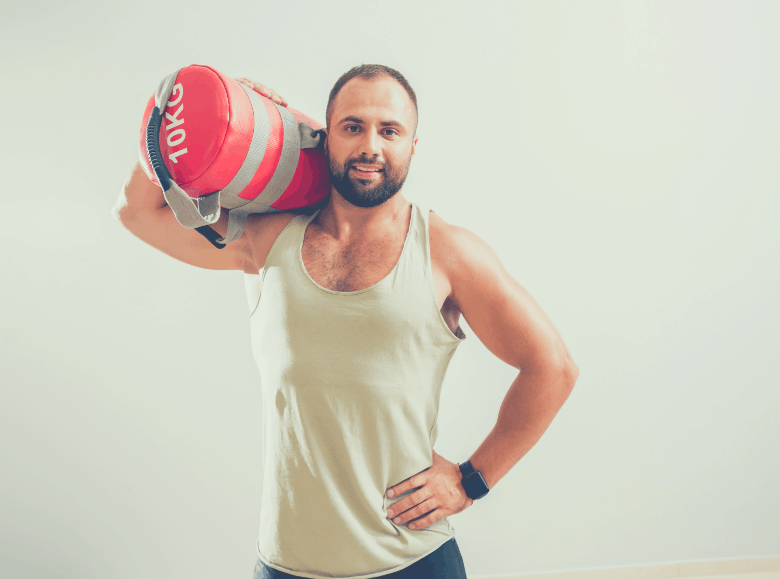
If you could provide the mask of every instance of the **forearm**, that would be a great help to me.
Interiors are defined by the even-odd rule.
[[[577,378],[578,372],[574,365],[564,370],[549,368],[536,370],[524,369],[513,382],[501,405],[496,424],[487,437],[470,458],[471,465],[482,474],[489,488],[493,487],[538,441],[547,429],[569,395]]]

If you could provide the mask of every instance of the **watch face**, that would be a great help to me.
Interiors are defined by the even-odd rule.
[[[463,486],[466,491],[467,496],[473,500],[475,500],[485,495],[490,490],[479,472],[476,472],[466,477],[462,481]]]

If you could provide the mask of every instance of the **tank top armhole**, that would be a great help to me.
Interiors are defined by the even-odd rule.
[[[260,287],[255,303],[254,307],[251,311],[249,317],[251,319],[257,310],[261,300],[263,291],[262,289],[268,264],[280,239],[291,225],[297,218],[302,217],[308,218],[310,216],[304,215],[298,215],[289,221],[274,241],[265,260],[265,262],[261,271],[259,271],[260,277],[259,285]]]
[[[430,213],[435,211],[424,206],[421,207],[424,218],[425,252],[426,250],[427,268],[426,276],[429,286],[429,293],[433,302],[434,309],[442,327],[455,346],[461,343],[467,336],[461,327],[459,322],[454,333],[450,329],[439,308],[435,289],[435,284],[433,278],[433,268],[430,243]]]

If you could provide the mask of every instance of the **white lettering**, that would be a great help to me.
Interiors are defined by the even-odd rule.
[[[183,95],[183,88],[181,83],[177,83],[173,88],[171,97],[177,92],[179,93],[178,97],[174,100],[169,100],[167,106],[169,107],[174,106],[179,103]]]
[[[170,113],[165,112],[165,117],[173,123],[166,126],[167,131],[180,125],[184,122],[183,118],[179,119],[178,116],[183,110],[183,103],[176,111],[172,116]]]
[[[183,149],[179,150],[169,155],[169,159],[171,159],[174,163],[178,163],[178,160],[175,158],[185,153],[187,153],[187,148]]]
[[[179,117],[183,110],[183,102],[173,114],[166,112],[165,115],[166,119],[171,122],[165,127],[168,131],[167,142],[169,147],[177,146],[185,140],[186,134],[183,128],[175,129],[184,123],[184,119]],[[180,103],[183,96],[183,87],[181,83],[177,83],[173,88],[171,96],[176,95],[176,98],[168,101],[168,107],[173,107]],[[182,148],[169,154],[169,159],[174,163],[178,163],[177,157],[188,152],[187,148]]]
[[[178,145],[184,140],[186,135],[184,129],[178,129],[168,134],[167,143],[171,147]],[[177,137],[180,136],[180,138]]]

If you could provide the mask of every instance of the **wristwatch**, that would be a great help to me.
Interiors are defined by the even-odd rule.
[[[468,497],[474,500],[484,497],[489,492],[489,488],[481,473],[473,468],[469,460],[458,465],[463,476],[462,483]]]

